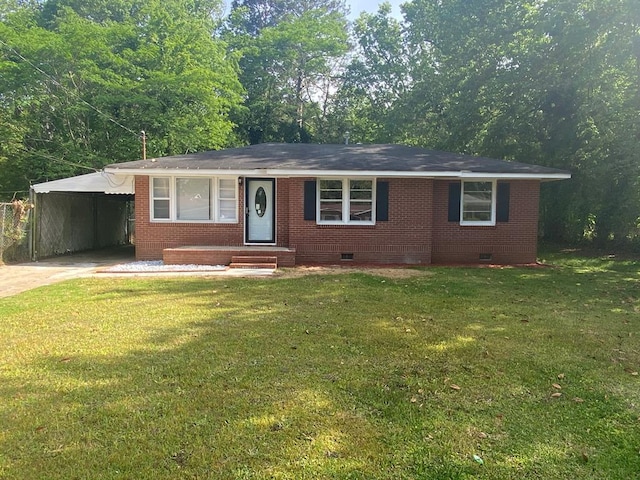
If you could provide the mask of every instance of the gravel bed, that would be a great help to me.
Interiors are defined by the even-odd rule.
[[[102,271],[111,273],[142,272],[174,272],[197,271],[224,271],[227,267],[223,265],[196,265],[190,264],[170,265],[166,265],[161,261],[138,261],[128,263],[115,265],[107,268]]]

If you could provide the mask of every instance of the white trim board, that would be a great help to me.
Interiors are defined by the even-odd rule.
[[[454,171],[435,172],[431,171],[418,172],[414,171],[365,171],[343,170],[322,170],[272,169],[233,170],[217,169],[156,169],[142,168],[136,169],[107,167],[104,172],[120,176],[124,175],[163,176],[214,176],[223,177],[227,176],[268,177],[320,177],[325,178],[330,177],[345,178],[343,177],[407,178],[480,179],[505,179],[559,180],[572,178],[570,173],[495,173],[488,172]]]
[[[114,194],[135,194],[133,174],[126,172],[97,172],[88,174],[35,184],[31,186],[32,190],[36,193],[65,192],[84,192]]]

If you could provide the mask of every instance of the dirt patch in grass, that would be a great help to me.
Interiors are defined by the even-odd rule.
[[[298,266],[291,268],[287,268],[279,269],[274,276],[276,278],[298,278],[310,275],[331,275],[340,274],[363,273],[393,279],[399,279],[412,278],[431,274],[428,270],[402,267],[385,267],[363,266],[341,266],[335,265],[331,266],[317,265],[310,265],[306,266]]]
[[[386,266],[366,265],[300,265],[295,267],[285,268],[279,268],[273,276],[277,278],[298,278],[310,275],[330,275],[339,274],[362,273],[393,279],[403,279],[414,278],[424,276],[431,276],[435,273],[427,267],[415,267],[404,265],[390,265]],[[442,264],[432,265],[432,267],[464,268],[485,269],[513,269],[546,268],[554,266],[540,263],[533,263],[529,264],[508,265],[494,264]]]

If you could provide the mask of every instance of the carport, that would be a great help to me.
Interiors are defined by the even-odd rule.
[[[30,254],[33,260],[64,254],[129,244],[133,243],[134,233],[133,215],[134,201],[134,184],[132,176],[116,176],[102,172],[87,174],[33,185],[31,189],[31,198],[34,208],[31,226]]]

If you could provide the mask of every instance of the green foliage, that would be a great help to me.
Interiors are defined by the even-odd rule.
[[[276,26],[290,16],[300,16],[312,10],[324,10],[328,12],[339,12],[343,14],[347,14],[347,8],[344,0],[233,0],[231,4],[231,15],[233,19],[230,23],[238,31],[256,38],[265,27],[272,27]]]
[[[79,173],[77,164],[97,169],[108,163],[139,158],[141,150],[139,134],[143,129],[149,138],[148,153],[157,156],[226,147],[235,143],[230,114],[240,108],[242,89],[237,77],[237,61],[227,53],[225,43],[212,37],[216,26],[212,13],[220,7],[218,1],[196,2],[184,0],[135,2],[127,0],[117,2],[56,0],[45,2],[42,8],[23,8],[8,16],[0,26],[1,51],[0,108],[7,129],[22,137],[13,141],[21,146],[0,164],[0,178],[13,178],[12,187],[23,189],[30,183]]]
[[[640,215],[640,119],[637,114],[640,108],[640,58],[637,47],[640,34],[640,11],[636,0],[612,0],[605,2],[556,0],[545,2],[525,2],[486,0],[471,3],[464,1],[415,0],[404,5],[408,50],[412,52],[407,75],[413,80],[406,94],[392,105],[404,115],[395,117],[406,142],[445,150],[465,152],[568,169],[573,173],[573,180],[543,189],[541,231],[546,237],[576,242],[586,237],[602,242],[613,241],[623,243],[638,235],[638,219]]]
[[[239,133],[248,143],[277,142],[310,142],[323,128],[323,101],[329,94],[332,84],[326,81],[332,76],[336,61],[347,52],[347,29],[343,2],[326,1],[310,2],[298,2],[295,8],[281,10],[282,2],[264,2],[259,12],[270,12],[268,19],[256,20],[256,10],[237,4],[230,16],[224,35],[234,50],[242,55],[240,62],[242,82],[247,91],[245,115],[237,121],[241,129]]]
[[[391,6],[387,3],[383,3],[376,14],[363,13],[355,22],[352,34],[356,48],[353,59],[342,74],[342,82],[331,110],[331,119],[333,128],[331,140],[340,143],[344,133],[349,131],[352,143],[400,143],[404,138],[402,112],[403,106],[401,102],[410,85],[410,69],[409,54],[400,22],[391,16]]]

